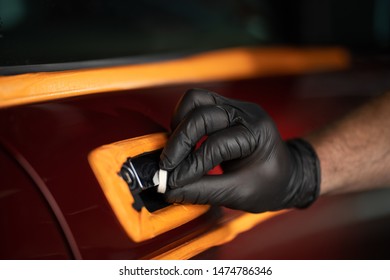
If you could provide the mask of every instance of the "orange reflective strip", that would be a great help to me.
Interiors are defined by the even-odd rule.
[[[88,159],[91,166],[110,205],[119,221],[126,232],[131,239],[136,242],[147,240],[181,225],[199,216],[208,210],[210,206],[202,205],[172,205],[151,213],[143,206],[139,213],[132,206],[134,200],[128,187],[124,180],[117,174],[128,157],[133,157],[148,152],[163,148],[167,140],[166,133],[158,133],[130,139],[102,146],[92,151],[89,155]]]
[[[129,157],[133,157],[151,151],[157,150],[163,148],[167,140],[166,133],[156,133],[126,140],[102,146],[97,148],[90,153],[88,159],[91,166],[107,199],[117,218],[127,234],[133,241],[138,242],[144,241],[175,228],[205,213],[210,207],[206,205],[172,205],[151,213],[144,206],[139,213],[132,206],[134,200],[126,183],[118,174],[122,165]],[[227,221],[223,219],[216,228],[202,235],[160,255],[155,257],[155,259],[188,259],[212,247],[229,242],[239,234],[250,229],[260,223],[275,216],[285,212],[284,210],[277,212],[269,212],[261,214],[256,214],[246,213]]]
[[[234,239],[239,234],[246,231],[263,222],[271,218],[286,212],[285,210],[283,211],[273,212],[269,212],[258,214],[245,213],[234,219],[221,225],[215,229],[200,236],[190,241],[153,258],[157,260],[179,260],[188,259],[212,247],[224,244]]]
[[[235,48],[223,50],[212,51],[175,60],[137,65],[68,71],[26,74],[0,77],[0,107],[4,107],[96,93],[172,84],[192,82],[201,82],[238,79],[272,75],[293,74],[315,71],[342,69],[349,65],[349,53],[342,48],[319,48],[307,49],[285,48]]]

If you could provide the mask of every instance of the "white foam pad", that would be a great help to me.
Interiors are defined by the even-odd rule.
[[[167,184],[167,171],[165,170],[160,169],[158,173],[159,173],[159,184],[157,188],[157,191],[160,193],[164,193],[166,192]]]

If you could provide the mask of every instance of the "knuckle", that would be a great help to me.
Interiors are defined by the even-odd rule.
[[[186,103],[199,104],[216,104],[216,101],[219,96],[219,95],[213,92],[209,91],[205,89],[197,88],[194,88],[187,90],[184,95],[183,99]]]
[[[187,101],[195,101],[201,97],[208,93],[207,91],[202,89],[197,88],[193,88],[188,90],[187,90],[184,95],[184,100]]]

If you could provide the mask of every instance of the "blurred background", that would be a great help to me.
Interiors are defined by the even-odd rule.
[[[342,0],[313,1],[307,0],[286,1],[278,0],[223,0],[173,1],[153,0],[132,1],[116,0],[0,0],[0,66],[10,66],[69,62],[127,57],[138,57],[156,59],[172,55],[178,56],[205,50],[239,46],[256,46],[291,45],[300,46],[337,45],[344,46],[356,53],[367,55],[387,55],[390,44],[390,0]]]

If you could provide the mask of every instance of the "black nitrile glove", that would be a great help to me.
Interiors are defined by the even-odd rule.
[[[185,94],[179,103],[172,121],[173,132],[164,149],[161,156],[160,168],[170,171],[168,182],[170,189],[166,194],[168,202],[219,205],[251,212],[260,212],[295,207],[303,208],[308,206],[315,201],[319,194],[320,176],[320,170],[318,158],[310,144],[300,139],[284,142],[281,138],[274,123],[264,110],[255,104],[229,99],[208,91],[200,89],[192,89]],[[224,175],[204,175],[210,170],[219,164],[223,165]],[[194,150],[196,143],[205,135],[209,136],[199,149]]]

